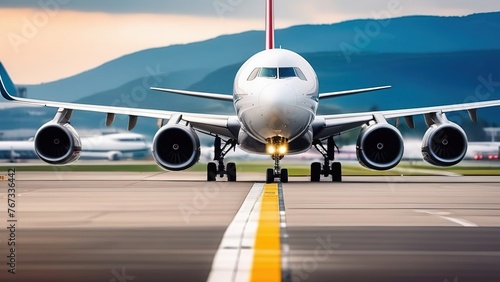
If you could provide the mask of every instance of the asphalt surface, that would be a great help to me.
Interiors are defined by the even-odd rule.
[[[239,176],[240,182],[231,184],[226,182],[205,183],[203,173],[93,173],[61,172],[39,173],[18,171],[16,175],[16,275],[8,273],[9,237],[7,209],[7,181],[0,182],[0,281],[206,281],[211,269],[212,262],[223,235],[254,183],[261,181],[262,175],[247,174]],[[287,225],[291,281],[434,281],[439,282],[500,281],[500,177],[346,177],[341,185],[327,182],[312,184],[300,177],[283,186]]]
[[[368,178],[352,180],[335,186],[325,183],[315,185],[290,183],[284,190],[286,207],[293,281],[434,281],[438,282],[489,281],[500,281],[500,186],[497,178],[429,177],[408,178]]]

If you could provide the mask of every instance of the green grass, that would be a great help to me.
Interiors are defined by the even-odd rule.
[[[367,176],[397,176],[403,174],[407,176],[415,175],[413,176],[430,175],[429,173],[418,170],[429,170],[449,172],[465,175],[475,176],[490,175],[500,176],[500,167],[458,166],[450,168],[438,168],[431,166],[417,165],[419,166],[413,166],[407,163],[402,163],[397,168],[387,171],[372,171],[355,164],[343,164],[343,175],[350,176],[364,175]],[[148,164],[128,164],[111,163],[107,164],[81,164],[65,166],[37,165],[27,165],[17,166],[13,164],[10,166],[3,166],[5,171],[9,168],[15,168],[19,171],[35,171],[39,172],[62,171],[89,172],[160,172],[163,170],[154,163]],[[237,168],[239,173],[264,173],[267,168],[271,167],[271,163],[255,163],[249,162],[247,163],[238,163]],[[286,165],[291,176],[307,176],[311,173],[309,165]],[[206,164],[201,163],[196,165],[187,171],[204,172],[206,168]],[[413,171],[407,171],[408,168]]]

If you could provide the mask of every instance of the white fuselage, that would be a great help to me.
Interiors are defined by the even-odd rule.
[[[82,138],[82,154],[81,158],[92,159],[99,159],[103,158],[111,160],[139,158],[143,158],[150,154],[150,145],[145,141],[144,136],[132,133],[115,133],[113,134],[101,135],[84,138]]]
[[[291,142],[307,133],[315,118],[318,105],[319,89],[317,76],[313,68],[306,60],[296,53],[282,49],[269,49],[256,54],[243,64],[235,77],[234,88],[234,101],[235,109],[243,130],[250,138],[265,144],[271,137],[282,137]],[[246,146],[242,147],[248,151],[263,153],[261,149],[251,149]],[[312,144],[308,144],[296,152],[309,149]]]

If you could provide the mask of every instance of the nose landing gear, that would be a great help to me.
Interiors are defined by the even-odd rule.
[[[286,138],[277,136],[268,140],[267,148],[267,152],[275,162],[274,167],[267,169],[266,174],[266,183],[274,183],[275,179],[279,178],[282,183],[288,183],[288,169],[281,169],[280,162],[288,151],[288,142]]]

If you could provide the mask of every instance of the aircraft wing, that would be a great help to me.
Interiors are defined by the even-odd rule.
[[[467,111],[472,121],[477,121],[477,117],[476,110],[482,108],[500,106],[500,100],[479,102],[459,104],[406,109],[368,112],[345,114],[328,115],[318,116],[319,119],[324,121],[323,131],[322,129],[315,138],[323,139],[355,128],[380,117],[387,119],[396,118],[404,118],[407,124],[410,128],[414,127],[413,117],[417,115],[427,115],[435,113],[446,113],[460,111]]]
[[[358,89],[351,90],[323,93],[319,94],[320,99],[332,97],[337,97],[350,95],[355,94],[370,92],[382,90],[391,88],[391,86],[380,86],[382,87],[377,87]]]
[[[222,94],[211,93],[201,92],[190,91],[182,90],[170,89],[154,87],[149,88],[155,91],[171,93],[175,94],[205,98],[217,100],[228,101],[233,101],[233,97],[232,95]]]
[[[7,73],[2,63],[0,61],[0,91],[3,97],[8,100],[31,105],[35,105],[72,110],[78,110],[104,113],[109,114],[127,115],[131,118],[142,117],[146,117],[164,120],[169,120],[175,116],[179,117],[183,121],[188,122],[196,129],[203,132],[217,134],[226,137],[235,138],[234,134],[235,130],[231,130],[229,124],[235,125],[237,120],[237,116],[232,116],[189,113],[170,111],[146,109],[96,105],[60,102],[40,100],[15,97],[12,93],[15,93],[15,86]],[[129,125],[129,130],[134,127]]]

